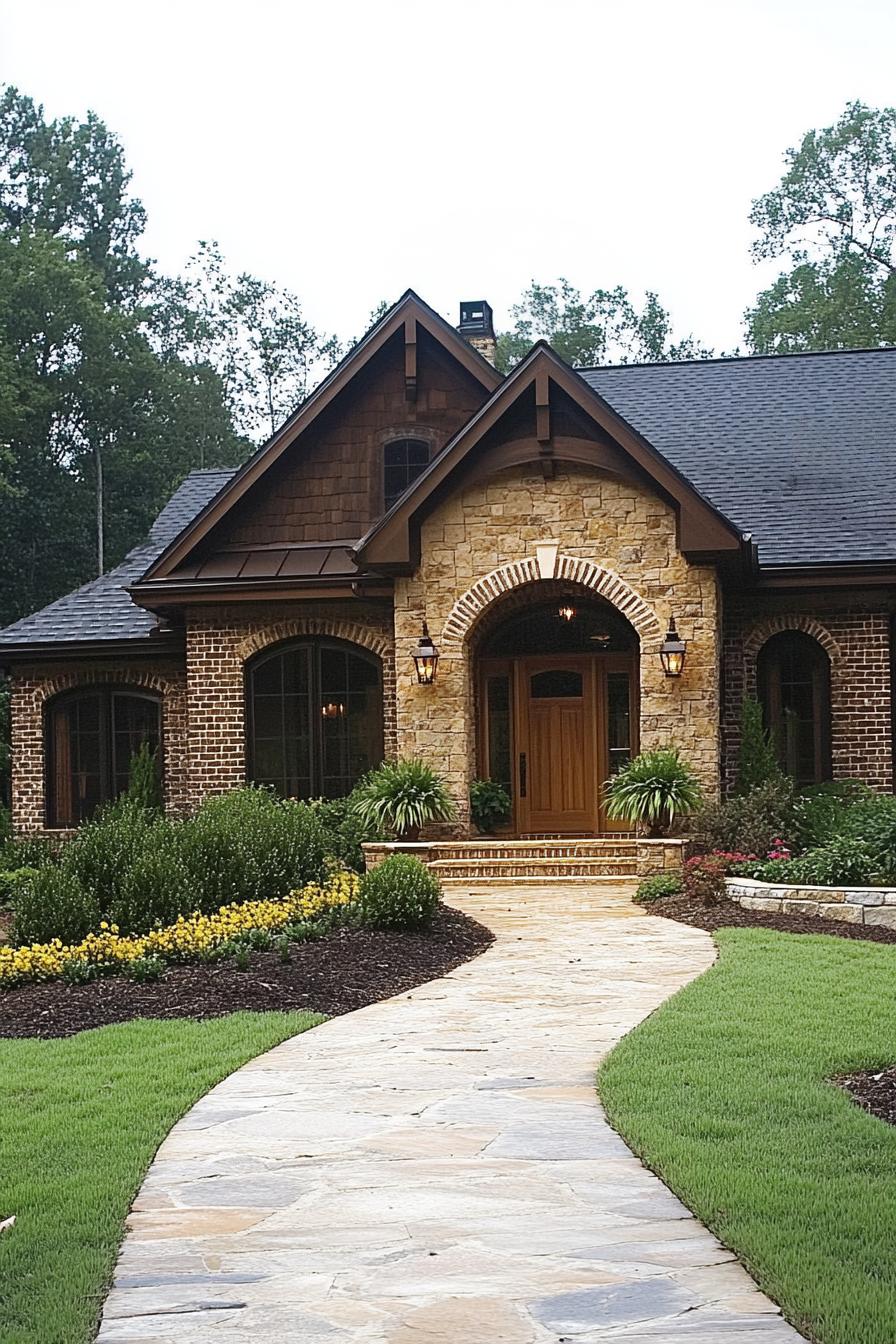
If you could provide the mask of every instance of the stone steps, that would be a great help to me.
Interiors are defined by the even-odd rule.
[[[603,881],[636,876],[638,869],[637,846],[632,840],[624,838],[550,839],[542,840],[446,842],[430,844],[428,859],[429,867],[444,881],[551,882]]]

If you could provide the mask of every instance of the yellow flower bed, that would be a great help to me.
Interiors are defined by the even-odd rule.
[[[99,931],[90,933],[79,944],[65,945],[57,938],[48,943],[17,947],[0,945],[0,987],[7,988],[27,982],[61,977],[68,962],[94,965],[108,971],[121,970],[140,958],[154,956],[170,962],[194,960],[238,936],[255,930],[276,931],[292,923],[311,920],[323,914],[352,904],[356,899],[360,882],[357,873],[339,872],[322,885],[311,884],[281,899],[252,901],[224,906],[212,915],[197,912],[142,935],[122,935],[115,924],[101,923]]]

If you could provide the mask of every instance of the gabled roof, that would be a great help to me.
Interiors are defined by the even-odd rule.
[[[38,611],[17,621],[0,632],[0,657],[21,650],[38,652],[42,646],[77,645],[97,641],[115,645],[123,641],[143,640],[150,635],[157,623],[156,617],[133,604],[127,589],[234,474],[230,469],[195,470],[183,482],[155,520],[148,538],[132,550],[116,568]]]
[[[501,375],[445,320],[409,289],[370,331],[366,334],[285,423],[226,484],[193,521],[149,567],[143,579],[148,584],[164,579],[185,562],[199,543],[274,464],[302,432],[306,430],[393,336],[404,330],[407,349],[411,349],[408,378],[416,379],[416,325],[420,326],[445,347],[481,385],[485,393],[491,392],[501,381]]]
[[[386,514],[360,541],[356,552],[360,565],[391,572],[413,566],[415,560],[413,531],[427,507],[496,425],[525,394],[534,388],[536,425],[534,439],[530,433],[520,444],[520,461],[593,460],[597,465],[628,466],[647,479],[678,508],[680,545],[685,552],[710,554],[744,550],[745,536],[723,514],[696,491],[691,483],[544,342],[539,342]],[[585,439],[556,440],[550,424],[553,397],[558,389],[586,415],[597,431],[596,443]],[[511,460],[505,453],[501,465],[509,465]]]
[[[626,365],[580,371],[582,378],[599,393],[722,512],[755,537],[761,566],[853,564],[896,561],[896,348],[887,348],[646,365]]]

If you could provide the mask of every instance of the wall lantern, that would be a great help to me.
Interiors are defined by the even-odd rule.
[[[558,609],[558,617],[566,622],[570,622],[575,618],[576,610],[574,606],[570,603],[562,603]]]
[[[424,621],[422,627],[422,634],[416,650],[413,656],[418,683],[422,685],[430,685],[434,683],[439,659],[439,655],[430,637],[426,621]]]
[[[667,677],[680,677],[684,665],[686,652],[686,642],[679,635],[676,628],[674,618],[671,618],[669,628],[660,650],[660,657],[664,672]]]

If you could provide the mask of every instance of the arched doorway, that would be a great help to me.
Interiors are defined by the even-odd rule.
[[[511,593],[491,611],[475,634],[474,659],[476,685],[478,773],[504,785],[513,800],[512,832],[518,835],[592,835],[625,828],[606,819],[601,785],[637,752],[638,636],[627,620],[607,602],[594,595],[551,581]]]

